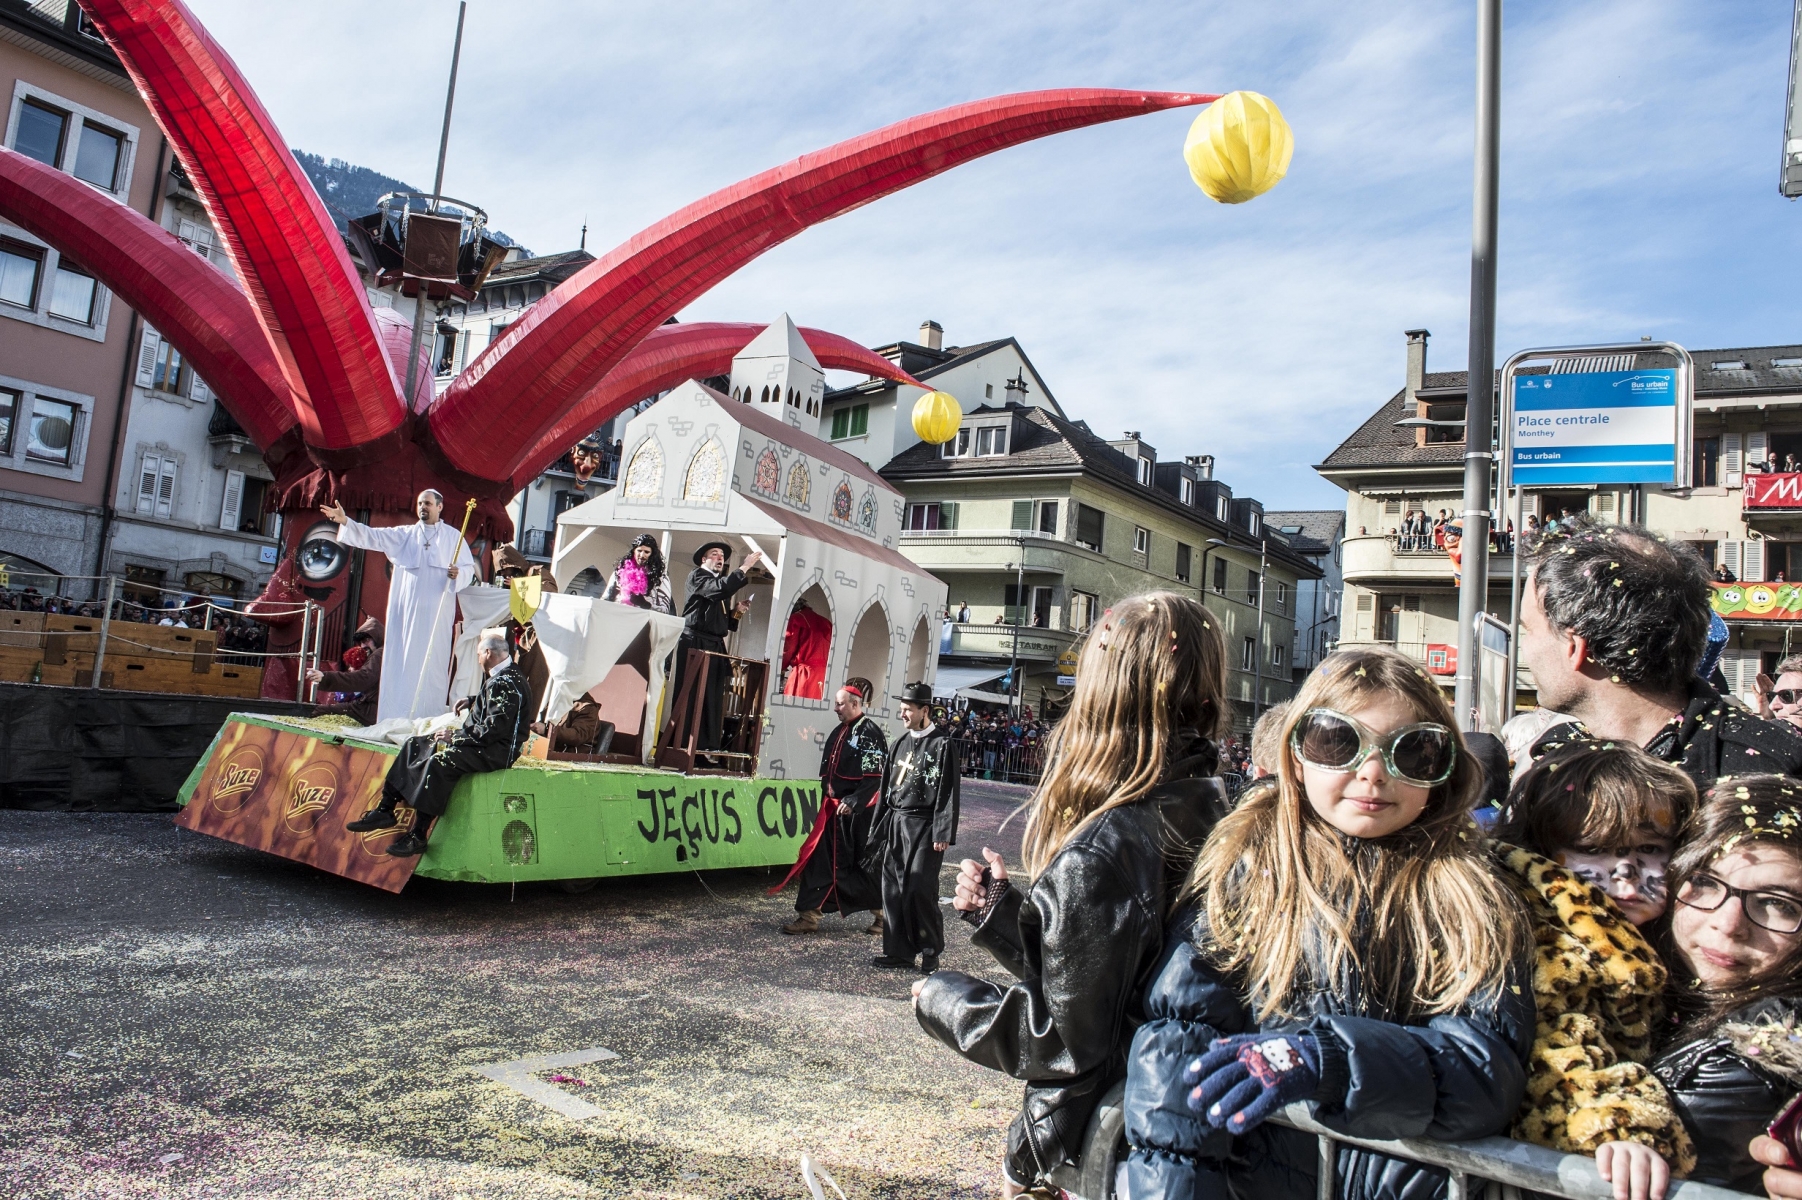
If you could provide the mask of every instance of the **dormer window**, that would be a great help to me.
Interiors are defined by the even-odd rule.
[[[1187,477],[1183,477],[1180,481],[1179,490],[1181,502],[1185,504],[1193,504],[1195,499],[1195,481]]]
[[[1140,485],[1150,486],[1153,476],[1154,463],[1152,459],[1142,456],[1137,459],[1137,478]]]
[[[971,430],[967,427],[961,427],[954,436],[941,445],[941,457],[950,458],[965,456],[969,453]]]
[[[1222,495],[1217,497],[1216,506],[1216,511],[1217,519],[1223,522],[1229,521],[1229,501],[1226,496]]]
[[[1260,536],[1261,530],[1261,515],[1253,510],[1249,515],[1249,531],[1253,537]]]
[[[1002,456],[1007,454],[1008,427],[1004,426],[991,426],[980,428],[976,432],[976,456]]]

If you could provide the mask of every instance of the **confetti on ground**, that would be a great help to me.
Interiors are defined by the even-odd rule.
[[[808,1196],[797,1166],[804,1152],[829,1169],[851,1198],[990,1197],[1019,1084],[962,1061],[919,1031],[907,1001],[910,978],[872,969],[867,915],[826,918],[817,936],[783,937],[794,895],[764,896],[776,877],[756,870],[607,881],[578,896],[550,887],[491,888],[416,880],[399,898],[172,827],[165,815],[1,813],[0,875],[0,1039],[10,1052],[0,1083],[0,1195],[27,1200],[82,1198],[533,1200],[594,1197],[784,1199]],[[962,850],[988,843],[1016,859],[1018,820],[996,835],[1018,794],[974,784],[966,788]],[[536,1084],[595,1113],[574,1121],[480,1070],[538,1061]],[[1005,978],[948,912],[946,967]],[[553,1061],[605,1048],[619,1057]],[[961,854],[948,855],[944,892]]]

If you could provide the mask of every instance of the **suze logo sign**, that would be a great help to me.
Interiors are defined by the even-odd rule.
[[[1754,473],[1745,475],[1745,508],[1802,508],[1802,473],[1780,473],[1772,474]]]

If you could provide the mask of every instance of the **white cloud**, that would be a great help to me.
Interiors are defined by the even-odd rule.
[[[1137,427],[1167,456],[1214,452],[1226,480],[1274,507],[1338,504],[1339,493],[1308,470],[1400,384],[1404,328],[1433,328],[1432,367],[1462,369],[1467,315],[1474,31],[1468,7],[1415,0],[1299,1],[1277,5],[1042,3],[1037,5],[685,3],[607,6],[472,3],[446,185],[540,253],[572,247],[585,218],[597,253],[699,196],[771,165],[918,112],[1003,91],[1085,85],[1267,92],[1284,107],[1298,138],[1291,177],[1264,199],[1231,209],[1210,204],[1189,184],[1177,154],[1190,113],[1166,113],[1059,136],[982,160],[813,230],[766,255],[689,308],[690,319],[763,319],[778,312],[876,344],[937,318],[953,342],[1017,335],[1069,411],[1106,435]],[[1780,6],[1686,5],[1674,0],[1511,3],[1505,35],[1499,349],[1651,334],[1702,346],[1798,341],[1789,282],[1800,218],[1774,192],[1789,28]],[[429,184],[454,10],[444,3],[256,5],[194,0],[194,8],[244,70],[293,145]]]

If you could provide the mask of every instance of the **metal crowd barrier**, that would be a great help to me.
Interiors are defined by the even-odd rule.
[[[1318,1137],[1318,1200],[1337,1200],[1336,1145],[1341,1143],[1444,1169],[1451,1175],[1446,1200],[1518,1200],[1528,1192],[1571,1200],[1613,1200],[1613,1185],[1602,1180],[1592,1157],[1568,1154],[1498,1136],[1461,1143],[1414,1139],[1389,1140],[1356,1138],[1336,1132],[1314,1121],[1305,1102],[1289,1105],[1274,1121]],[[1116,1084],[1103,1098],[1086,1131],[1082,1162],[1055,1169],[1050,1180],[1075,1200],[1126,1200],[1115,1189],[1123,1148],[1123,1084]],[[1672,1179],[1665,1200],[1744,1200],[1744,1193],[1705,1184]]]

